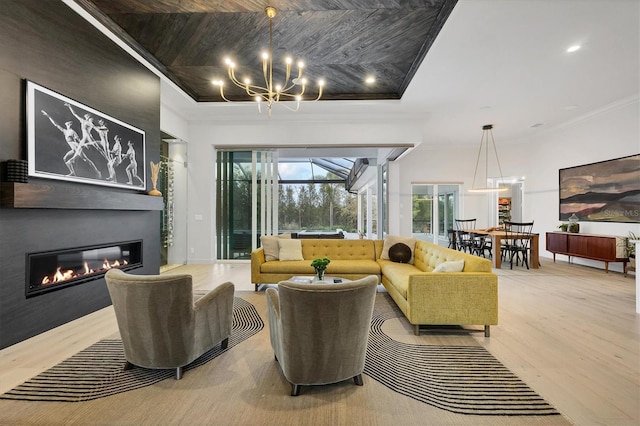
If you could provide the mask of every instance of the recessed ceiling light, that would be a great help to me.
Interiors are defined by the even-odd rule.
[[[572,53],[575,52],[581,48],[581,46],[579,45],[571,45],[567,50],[568,53]]]
[[[365,79],[365,83],[368,84],[372,84],[376,82],[375,77],[371,76],[367,76]]]

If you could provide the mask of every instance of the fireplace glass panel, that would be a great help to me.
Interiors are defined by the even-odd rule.
[[[74,248],[68,249],[27,254],[27,281],[26,296],[29,297],[69,286],[92,281],[102,278],[106,271],[112,268],[127,270],[142,266],[142,241],[125,242],[96,246]]]

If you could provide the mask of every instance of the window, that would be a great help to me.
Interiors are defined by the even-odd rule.
[[[412,233],[415,238],[426,240],[442,245],[449,245],[449,234],[448,230],[453,227],[454,219],[457,215],[458,210],[460,189],[458,184],[412,184]]]

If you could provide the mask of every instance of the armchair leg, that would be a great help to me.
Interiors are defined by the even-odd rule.
[[[414,335],[418,335],[420,334],[419,325],[420,324],[414,324],[413,327],[414,331]]]
[[[229,340],[229,338],[225,338],[221,343],[221,348],[222,350],[227,349]]]
[[[183,367],[177,367],[176,370],[176,380],[180,380],[182,378],[183,374]]]
[[[485,325],[484,328],[484,336],[486,337],[490,337],[490,327],[489,325]]]
[[[301,385],[296,384],[292,384],[291,396],[298,396],[300,391]]]
[[[124,366],[123,369],[124,371],[133,369],[136,366],[128,361],[126,361]]]
[[[362,386],[364,385],[363,381],[362,376],[363,375],[359,374],[358,375],[353,377],[353,378],[355,385]]]

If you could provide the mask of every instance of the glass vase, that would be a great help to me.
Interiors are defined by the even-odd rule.
[[[324,269],[316,269],[317,276],[317,280],[320,281],[322,281],[324,279],[324,275],[325,271]]]

